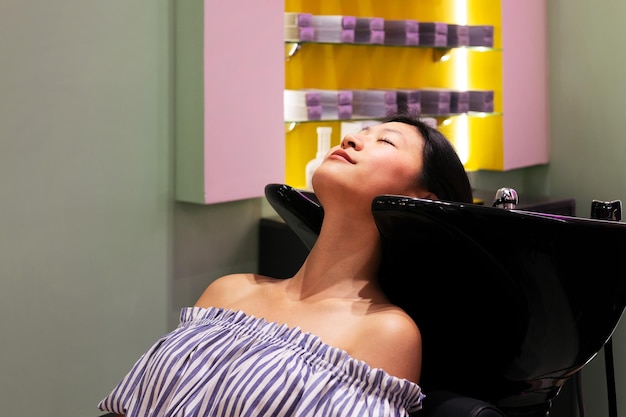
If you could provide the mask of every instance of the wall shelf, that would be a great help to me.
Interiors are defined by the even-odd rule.
[[[422,116],[436,118],[440,129],[456,147],[468,171],[486,170],[501,171],[548,163],[547,73],[545,27],[545,0],[530,0],[522,2],[504,2],[500,0],[464,1],[465,10],[460,10],[458,0],[390,0],[383,2],[372,0],[339,0],[335,2],[320,2],[316,0],[285,0],[285,12],[366,17],[381,17],[385,19],[414,19],[420,22],[441,22],[472,25],[488,25],[494,28],[494,47],[437,47],[422,45],[400,45],[298,41],[285,41],[285,90],[310,89],[394,89],[447,88],[459,90],[490,90],[494,92],[494,112]],[[286,183],[296,187],[304,186],[304,166],[316,153],[316,126],[325,125],[333,127],[331,147],[339,142],[341,120],[285,120]]]
[[[500,117],[504,115],[500,112],[478,112],[471,111],[463,113],[437,114],[420,113],[420,116],[426,118],[433,118],[441,121],[464,115],[470,117],[476,117],[480,118],[491,117]],[[296,125],[305,123],[314,124],[338,122],[363,121],[370,120],[383,120],[383,118],[369,117],[354,117],[347,119],[330,119],[308,120],[285,120],[284,123],[288,125],[292,126],[289,130],[290,132]]]
[[[176,1],[175,117],[176,153],[175,194],[178,201],[209,204],[262,196],[264,184],[281,181],[296,187],[303,187],[305,166],[316,154],[316,128],[319,124],[333,126],[331,146],[339,143],[340,120],[284,121],[282,90],[307,88],[330,89],[446,88],[494,91],[494,112],[488,114],[436,115],[441,130],[461,152],[467,170],[507,170],[548,163],[549,129],[547,73],[546,0],[526,0],[522,2],[507,2],[499,0],[467,0],[465,14],[461,20],[457,0],[339,0],[332,2],[313,0],[289,0],[269,6],[253,0],[217,3],[206,0]],[[384,18],[494,26],[494,48],[472,47],[438,48],[427,46],[284,42],[284,12],[301,12],[322,15],[378,16]],[[459,62],[467,62],[465,88],[457,81]]]

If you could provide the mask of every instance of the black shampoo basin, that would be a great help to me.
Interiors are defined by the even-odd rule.
[[[425,391],[446,390],[488,401],[506,411],[547,407],[566,380],[580,370],[599,352],[615,330],[626,304],[626,263],[620,258],[626,251],[626,223],[586,219],[490,207],[472,204],[461,204],[396,196],[379,196],[372,202],[372,212],[380,232],[384,254],[380,275],[381,284],[394,302],[406,310],[420,327],[423,337],[423,369],[420,383]],[[279,183],[266,186],[266,197],[278,213],[310,249],[314,243],[323,218],[323,210],[312,194]]]
[[[620,257],[626,252],[626,223],[588,219],[397,196],[380,196],[373,201],[372,210],[381,235],[385,256],[380,280],[397,302],[407,310],[422,329],[424,344],[422,384],[438,389],[450,389],[493,402],[503,409],[525,407],[547,402],[557,395],[562,384],[595,356],[611,336],[619,321],[626,304],[626,265]]]

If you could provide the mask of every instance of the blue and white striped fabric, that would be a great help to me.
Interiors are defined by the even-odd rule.
[[[176,329],[156,342],[136,363],[129,373],[97,406],[103,411],[124,414],[128,417],[202,417],[321,416],[327,417],[360,416],[402,417],[420,409],[424,395],[418,385],[407,380],[394,377],[353,358],[344,351],[323,343],[320,338],[309,333],[248,315],[240,311],[211,308],[189,307],[181,310],[181,322]]]

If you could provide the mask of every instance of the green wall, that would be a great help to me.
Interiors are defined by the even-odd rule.
[[[256,269],[257,225],[264,203],[258,200],[227,203],[208,207],[173,202],[174,115],[174,2],[165,0],[65,0],[59,1],[1,0],[0,5],[0,329],[2,339],[0,361],[0,414],[30,417],[63,416],[96,416],[103,414],[95,407],[153,340],[176,325],[179,308],[193,302],[211,279],[230,272]]]
[[[623,35],[621,27],[626,10],[626,2],[614,1],[600,3],[580,0],[548,0],[549,64],[550,68],[551,162],[547,174],[549,191],[555,194],[577,198],[577,215],[588,218],[592,199],[607,200],[619,199],[626,204],[626,139],[624,131],[624,112],[626,108],[626,56],[623,52]],[[602,352],[583,371],[584,400],[589,416],[608,416],[603,366],[604,361]],[[626,399],[623,395],[626,390],[626,326],[623,320],[613,336],[613,343],[618,400],[618,415],[626,415]],[[594,282],[593,270],[571,278],[586,280],[591,286]]]
[[[7,0],[0,1],[0,332],[2,339],[0,361],[0,402],[3,415],[20,415],[29,417],[98,415],[97,400],[152,338],[166,329],[171,237],[171,157],[169,9],[166,1],[86,0],[41,1]]]
[[[3,339],[0,360],[0,402],[3,414],[30,417],[100,415],[95,405],[154,339],[175,325],[179,308],[194,301],[209,281],[222,274],[256,269],[257,219],[268,212],[264,201],[252,200],[205,206],[173,202],[173,132],[174,2],[167,0],[62,0],[58,1],[0,0],[0,246],[0,333]],[[623,131],[625,57],[620,56],[620,17],[626,13],[626,3],[614,2],[602,7],[580,0],[550,0],[548,8],[550,61],[551,165],[502,173],[480,172],[471,174],[475,187],[493,189],[509,185],[523,192],[576,198],[580,216],[588,216],[590,199],[626,199]],[[588,415],[607,415],[601,354],[584,371],[585,399]],[[614,335],[618,389],[626,389],[625,330],[622,325]],[[626,414],[626,404],[622,401],[619,414]],[[592,282],[593,276],[574,277]],[[529,119],[528,134],[534,127]]]

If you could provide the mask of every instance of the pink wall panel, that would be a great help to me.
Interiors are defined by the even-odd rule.
[[[504,165],[506,170],[549,162],[549,120],[548,85],[546,0],[534,0],[512,1],[505,0],[501,2],[502,12],[503,82],[504,142]]]
[[[205,204],[263,196],[264,185],[271,182],[284,182],[284,167],[285,163],[283,109],[284,72],[283,3],[252,0],[204,0],[204,173]]]

